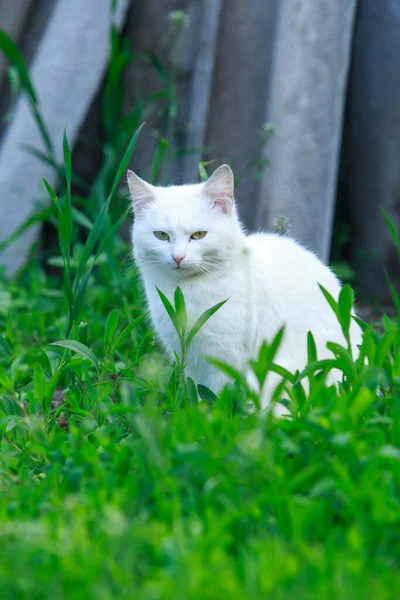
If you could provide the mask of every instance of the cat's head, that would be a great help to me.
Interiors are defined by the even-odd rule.
[[[182,277],[217,272],[226,261],[231,259],[241,231],[234,205],[234,184],[233,173],[226,164],[216,170],[206,183],[189,185],[162,187],[154,186],[144,181],[131,171],[128,172],[128,182],[135,215],[133,234],[134,253],[139,266],[146,266]]]

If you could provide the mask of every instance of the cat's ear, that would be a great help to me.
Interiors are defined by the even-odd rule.
[[[232,208],[234,196],[234,177],[231,168],[227,165],[222,165],[214,171],[214,172],[204,185],[204,194],[211,200],[213,207],[218,208],[225,213],[229,213]]]
[[[128,169],[127,176],[127,180],[133,206],[133,209],[136,215],[140,213],[147,205],[155,200],[155,197],[152,185],[147,183],[132,171]]]

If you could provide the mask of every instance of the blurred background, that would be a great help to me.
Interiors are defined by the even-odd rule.
[[[400,283],[397,250],[382,212],[382,208],[398,231],[400,224],[400,0],[151,0],[0,0],[0,261],[9,276],[21,269],[33,251],[36,259],[52,265],[56,223],[55,209],[42,183],[43,177],[62,194],[63,178],[62,138],[65,127],[73,154],[73,190],[74,220],[86,236],[130,138],[141,122],[146,121],[130,166],[144,178],[159,184],[192,182],[226,161],[234,169],[240,213],[249,230],[264,228],[292,234],[326,261],[331,262],[342,279],[356,286],[360,295],[382,303],[388,298],[385,269],[396,286]],[[114,214],[121,216],[127,207],[125,188],[114,203]]]

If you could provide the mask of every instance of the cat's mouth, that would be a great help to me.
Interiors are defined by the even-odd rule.
[[[190,270],[190,265],[186,264],[181,264],[183,263],[178,264],[175,263],[171,265],[174,270],[184,271],[185,270]]]
[[[190,263],[181,262],[179,265],[175,263],[174,264],[170,263],[170,268],[171,266],[172,270],[178,274],[183,274],[181,275],[189,276],[193,275],[197,273],[197,269],[196,266]]]

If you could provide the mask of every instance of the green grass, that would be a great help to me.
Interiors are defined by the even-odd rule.
[[[27,225],[45,219],[59,235],[59,249],[32,256],[28,265],[10,282],[0,279],[0,597],[9,600],[169,599],[310,599],[398,598],[400,586],[400,319],[383,318],[378,330],[366,327],[360,359],[354,362],[348,347],[331,346],[335,359],[319,362],[311,334],[308,339],[309,365],[304,373],[283,373],[291,383],[292,419],[279,420],[257,408],[259,400],[247,387],[242,375],[223,363],[218,366],[237,380],[217,398],[206,388],[198,389],[203,400],[197,403],[195,382],[184,380],[182,366],[191,335],[186,329],[184,300],[178,289],[173,304],[164,303],[180,335],[182,355],[172,367],[158,347],[148,322],[142,291],[130,257],[130,248],[117,234],[126,213],[127,197],[119,185],[134,149],[143,112],[137,106],[123,119],[120,112],[120,73],[128,58],[126,48],[112,31],[113,50],[104,98],[105,161],[93,186],[87,188],[84,198],[74,192],[74,184],[81,184],[73,173],[67,135],[64,139],[64,165],[53,165],[64,176],[56,192],[47,184],[52,203],[34,215]],[[15,63],[45,137],[47,133],[22,59],[7,38],[0,40]],[[327,310],[334,310],[347,336],[353,293],[347,285],[337,302],[327,295]],[[268,371],[280,371],[274,360],[280,333],[270,346],[264,345],[253,368],[261,383]],[[325,384],[325,376],[332,367],[343,371],[343,382],[338,390]],[[151,170],[157,179],[166,146],[162,139]],[[176,99],[168,77],[166,97],[172,98],[174,111],[166,106],[165,113],[176,115]],[[307,374],[312,388],[307,396],[302,385]],[[257,407],[252,413],[246,407],[248,397]],[[392,229],[393,239],[400,249],[397,233]],[[50,146],[44,160],[52,162]],[[392,288],[395,304],[400,309],[400,302]]]
[[[0,350],[0,426],[2,439],[0,457],[0,533],[1,537],[0,594],[2,598],[84,599],[133,598],[249,598],[396,598],[400,583],[400,428],[399,357],[400,331],[397,324],[384,320],[385,334],[367,333],[365,347],[372,363],[368,368],[356,363],[339,393],[315,378],[309,400],[304,401],[298,383],[293,398],[300,410],[292,420],[277,420],[264,411],[246,414],[242,393],[235,385],[216,399],[197,403],[179,379],[179,366],[173,371],[156,347],[146,320],[141,318],[145,310],[134,270],[126,272],[119,266],[126,250],[122,245],[116,257],[118,277],[111,276],[106,260],[91,273],[80,321],[73,329],[80,353],[50,344],[62,339],[69,326],[69,302],[59,282],[33,261],[17,281],[0,288],[0,326],[4,333]],[[55,389],[62,404],[48,404],[51,381],[61,369]],[[255,370],[260,374],[268,361],[266,347]],[[128,335],[117,343],[120,333],[132,323]]]
[[[65,136],[66,191],[62,204],[48,187],[58,212],[60,257],[52,263],[64,265],[58,275],[49,275],[34,257],[14,281],[0,286],[0,486],[0,534],[1,538],[0,589],[1,598],[76,599],[141,598],[146,599],[249,598],[396,598],[400,583],[400,324],[383,317],[380,334],[367,326],[359,360],[353,361],[350,349],[332,345],[335,359],[319,362],[309,334],[309,365],[304,373],[284,373],[291,382],[292,419],[278,420],[266,411],[247,411],[246,399],[259,400],[246,386],[243,376],[224,364],[218,365],[237,380],[216,399],[206,388],[199,389],[203,401],[197,403],[195,383],[183,379],[182,362],[193,333],[186,331],[185,302],[178,289],[173,306],[160,294],[181,338],[182,355],[173,368],[154,343],[137,274],[125,265],[129,247],[115,234],[116,227],[100,212],[84,245],[74,239],[74,213],[69,190],[70,154]],[[326,292],[328,310],[334,310],[347,336],[353,296],[350,286],[344,287],[337,304]],[[264,345],[253,368],[261,383],[269,370],[280,371],[273,361],[281,333],[270,346]],[[137,139],[135,134],[111,185],[108,206]],[[334,367],[344,372],[340,390],[325,385],[325,374]],[[301,385],[306,374],[311,378],[311,391],[307,398]]]

